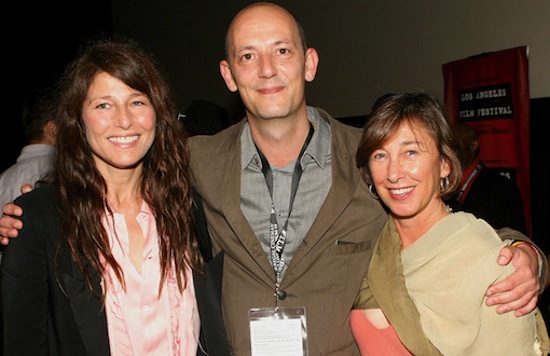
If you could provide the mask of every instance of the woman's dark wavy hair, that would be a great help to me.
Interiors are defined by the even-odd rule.
[[[186,134],[183,127],[177,120],[177,113],[169,86],[151,55],[147,53],[134,41],[126,39],[100,39],[89,43],[75,60],[68,65],[60,81],[59,103],[57,117],[57,134],[54,179],[62,220],[62,234],[68,243],[71,255],[83,273],[87,286],[92,290],[93,280],[105,272],[105,268],[100,260],[100,254],[104,257],[106,264],[112,267],[121,283],[125,285],[123,271],[111,252],[108,236],[101,222],[108,208],[106,203],[107,187],[105,180],[95,166],[82,117],[83,104],[90,86],[96,75],[104,72],[149,97],[156,114],[155,138],[151,148],[143,160],[143,172],[141,180],[141,194],[151,208],[156,220],[159,238],[160,267],[162,271],[160,293],[162,289],[162,284],[173,268],[181,291],[187,286],[185,270],[188,265],[193,271],[201,271],[203,263],[196,240],[191,232],[192,194],[189,171],[189,151]]]
[[[370,157],[374,151],[382,146],[386,140],[396,133],[401,124],[407,124],[413,129],[420,126],[425,129],[434,140],[441,158],[447,161],[450,165],[449,184],[443,188],[440,194],[441,198],[445,199],[451,195],[460,184],[462,176],[462,170],[458,154],[459,150],[459,144],[452,131],[444,108],[434,96],[421,92],[415,93],[397,94],[391,95],[380,103],[369,117],[364,129],[356,156],[356,164],[360,171],[363,178],[368,184],[372,184],[371,172],[368,164]]]

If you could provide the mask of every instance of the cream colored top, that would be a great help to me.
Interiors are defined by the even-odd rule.
[[[408,291],[419,312],[423,331],[430,341],[445,355],[541,355],[536,336],[537,331],[535,314],[538,310],[522,317],[515,317],[513,313],[497,314],[494,306],[488,307],[485,303],[485,291],[491,284],[504,279],[514,271],[513,265],[499,266],[496,261],[501,248],[507,244],[501,240],[492,227],[485,222],[468,213],[459,212],[448,216],[437,223],[421,238],[401,252],[401,259],[403,266],[403,274]]]
[[[438,222],[421,238],[402,251],[400,241],[394,221],[390,218],[382,230],[353,309],[381,308],[403,344],[415,355],[547,355],[550,345],[546,325],[538,308],[526,316],[516,318],[513,313],[497,314],[494,307],[486,307],[484,294],[489,285],[508,276],[514,270],[512,266],[500,267],[496,262],[499,251],[505,244],[488,224],[470,214],[461,212],[450,215]]]

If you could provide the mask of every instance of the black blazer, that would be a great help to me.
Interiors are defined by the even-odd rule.
[[[54,260],[60,229],[60,217],[55,207],[54,191],[52,186],[45,186],[23,195],[16,200],[16,204],[22,207],[24,213],[21,219],[25,227],[18,238],[12,239],[4,251],[0,277],[0,303],[2,314],[3,350],[5,356],[14,355],[110,355],[105,311],[101,308],[102,301],[99,275],[94,277],[92,294],[85,286],[82,274],[71,258],[66,243],[62,244],[55,266]],[[215,263],[207,265],[207,278],[196,278],[195,285],[202,327],[201,332],[201,343],[205,351],[221,347],[228,350],[221,314],[216,311],[215,306],[219,304],[220,297],[218,285],[221,281],[221,276],[216,283],[215,275],[221,272],[220,256]],[[21,274],[31,277],[24,286],[17,276]],[[210,355],[224,355],[230,353],[215,353],[211,350]],[[198,355],[205,355],[199,345]],[[221,331],[216,328],[217,322],[222,325]],[[12,345],[20,345],[16,350]],[[9,305],[10,313],[6,312]]]
[[[212,258],[212,247],[202,204],[202,199],[198,193],[194,190],[194,229],[202,255],[206,262],[205,275],[203,276],[194,275],[194,284],[195,290],[201,322],[201,345],[205,346],[206,350],[205,354],[200,353],[204,350],[199,347],[198,355],[211,356],[221,356],[230,355],[230,350],[222,315],[221,306],[221,292],[224,252],[222,251]]]

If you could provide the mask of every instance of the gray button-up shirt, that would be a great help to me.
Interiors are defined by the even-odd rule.
[[[314,108],[308,107],[308,120],[314,124],[315,130],[310,143],[302,156],[301,163],[303,171],[290,216],[288,217],[291,186],[295,160],[281,168],[271,166],[273,177],[273,200],[269,193],[261,167],[261,161],[250,132],[250,128],[247,122],[241,136],[241,208],[260,242],[266,256],[271,264],[270,239],[270,221],[272,200],[277,216],[279,231],[283,228],[285,221],[289,218],[283,257],[286,263],[282,275],[283,275],[295,252],[305,237],[317,215],[330,189],[332,183],[331,160],[331,129],[329,124],[320,118]]]

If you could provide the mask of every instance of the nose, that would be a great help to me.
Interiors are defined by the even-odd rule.
[[[276,75],[277,74],[277,70],[276,66],[273,62],[273,58],[269,55],[262,55],[260,61],[260,63],[259,76],[263,78],[270,78]]]
[[[388,168],[388,179],[391,183],[395,183],[399,181],[400,179],[404,177],[404,172],[403,167],[401,163],[399,160],[393,159],[389,161]]]
[[[118,127],[120,127],[124,129],[128,129],[133,125],[134,121],[132,115],[132,113],[127,109],[123,108],[119,110],[118,110],[115,117],[113,121],[113,124]]]

